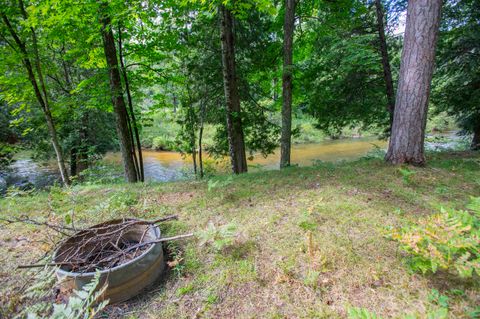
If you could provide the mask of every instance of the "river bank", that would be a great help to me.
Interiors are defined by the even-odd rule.
[[[384,318],[446,318],[434,315],[446,311],[448,318],[468,318],[480,301],[479,283],[473,279],[460,280],[441,272],[432,276],[413,273],[406,267],[405,255],[399,253],[398,244],[384,237],[390,227],[396,227],[438,211],[442,207],[464,209],[472,196],[480,196],[480,154],[471,152],[429,153],[427,168],[408,168],[412,172],[407,183],[397,167],[385,164],[383,160],[373,158],[341,163],[318,163],[314,166],[257,172],[235,176],[220,176],[210,181],[188,181],[129,185],[124,183],[111,185],[79,185],[69,188],[59,188],[0,199],[0,217],[28,217],[60,224],[73,218],[76,227],[83,227],[113,218],[134,217],[151,220],[176,213],[180,220],[162,228],[164,236],[190,231],[199,232],[213,225],[218,231],[222,225],[235,225],[233,241],[229,246],[218,250],[194,240],[174,243],[167,246],[169,268],[164,279],[138,297],[128,302],[110,307],[105,315],[114,318],[251,318],[345,318],[352,307],[363,308]],[[52,232],[32,225],[14,224],[0,228],[0,282],[0,309],[7,311],[21,307],[21,288],[30,278],[27,272],[15,270],[17,265],[32,263],[51,247],[45,240]],[[446,301],[439,305],[438,298]]]
[[[304,143],[292,145],[292,166],[310,166],[322,161],[333,163],[341,161],[352,161],[370,155],[381,157],[388,144],[386,140],[380,140],[374,137],[352,137],[337,139],[325,139],[318,143]],[[59,176],[55,162],[39,163],[29,158],[29,153],[21,153],[16,156],[16,160],[5,170],[0,175],[6,181],[6,185],[24,188],[32,187],[39,188],[50,186],[59,181]],[[192,158],[178,152],[166,151],[156,151],[145,149],[143,153],[146,181],[163,182],[189,179],[193,177]],[[122,180],[121,158],[120,153],[109,153],[86,173],[87,180],[100,183],[109,182],[116,179]],[[453,132],[438,133],[426,136],[426,147],[427,151],[459,150],[466,149],[468,145],[467,140]],[[278,169],[280,152],[278,148],[271,154],[265,158],[260,154],[253,154],[248,158],[249,171],[270,170]],[[229,173],[229,159],[218,159],[209,158],[207,154],[204,158],[206,168],[209,174],[218,174]]]

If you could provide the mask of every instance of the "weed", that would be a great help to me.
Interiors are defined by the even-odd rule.
[[[178,289],[177,288],[176,295],[180,297],[181,296],[185,295],[193,291],[194,289],[194,287],[192,283],[188,283],[188,284]]]
[[[232,244],[234,239],[236,235],[237,226],[235,224],[231,223],[217,227],[211,221],[207,227],[204,231],[198,232],[197,236],[200,240],[200,245],[202,246],[208,244],[212,246],[215,251],[220,251],[225,247]]]
[[[208,180],[208,191],[211,191],[218,188],[224,188],[229,185],[232,184],[233,180],[233,176],[229,176],[225,178],[223,177],[212,178]]]
[[[409,185],[413,182],[412,181],[411,177],[415,175],[417,173],[414,171],[410,170],[407,168],[398,168],[398,173],[399,171],[401,175],[404,183],[407,185]]]
[[[381,317],[370,311],[364,308],[352,307],[351,307],[347,309],[348,319],[381,319]]]
[[[439,269],[451,270],[455,270],[460,277],[472,277],[473,273],[480,274],[480,243],[478,240],[478,234],[480,230],[480,198],[473,198],[468,206],[473,213],[457,210],[450,209],[448,210],[441,208],[439,213],[421,219],[417,222],[392,232],[391,238],[401,243],[401,248],[410,254],[409,265],[414,271],[420,271],[424,273],[430,271],[434,273]]]

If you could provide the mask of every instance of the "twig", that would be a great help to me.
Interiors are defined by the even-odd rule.
[[[136,244],[124,249],[120,252],[111,255],[96,263],[97,265],[113,260],[118,257],[118,256],[135,249],[140,248],[147,245],[155,244],[169,241],[178,240],[191,237],[195,235],[192,233],[187,233],[189,234],[184,234],[171,237],[167,237],[142,243]],[[84,261],[80,262],[75,262],[66,262],[52,263],[42,264],[20,265],[16,267],[19,269],[36,268],[40,267],[51,266],[63,266],[65,265],[76,266],[88,263]]]
[[[0,218],[0,221],[6,222],[7,224],[20,223],[26,223],[35,225],[40,226],[45,226],[63,235],[69,236],[69,234],[65,233],[64,230],[73,231],[75,231],[75,229],[67,226],[60,226],[52,224],[45,222],[40,222],[32,219],[26,218],[18,218],[10,219]]]

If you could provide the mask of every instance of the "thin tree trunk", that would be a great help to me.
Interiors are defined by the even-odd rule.
[[[195,177],[197,177],[197,171],[196,150],[195,131],[195,126],[192,125],[192,130],[190,133],[190,140],[191,150],[192,156],[193,166]],[[190,107],[192,107],[191,105]],[[192,111],[193,113],[193,110]]]
[[[134,161],[131,150],[132,150],[132,141],[129,133],[128,124],[128,115],[124,99],[118,62],[114,36],[112,30],[111,21],[109,17],[103,14],[100,20],[102,27],[102,36],[105,55],[109,71],[110,85],[110,89],[112,96],[112,101],[116,118],[116,124],[117,134],[119,139],[120,149],[124,166],[125,177],[127,181],[132,183],[138,181]]]
[[[28,56],[26,45],[19,37],[10,22],[7,16],[3,13],[1,13],[2,18],[22,55],[22,60],[28,75],[28,78],[33,87],[36,98],[42,109],[44,114],[48,130],[54,150],[56,154],[57,161],[63,184],[68,185],[70,183],[61,146],[59,142],[55,125],[51,113],[43,77],[42,78],[41,68],[38,51],[38,47],[33,27],[31,28],[34,45],[34,50],[37,72],[42,84],[43,96],[41,92],[30,60]],[[23,8],[23,2],[19,2],[21,10],[25,17],[25,12]]]
[[[480,123],[478,123],[474,130],[471,145],[471,150],[480,150]]]
[[[197,157],[195,146],[195,141],[192,143],[194,143],[191,152],[192,150],[192,157],[194,172],[196,179],[197,177],[197,164],[196,155]]]
[[[244,137],[242,125],[240,101],[238,91],[236,75],[235,55],[233,25],[233,18],[231,13],[224,5],[220,6],[221,22],[221,33],[222,55],[223,69],[224,87],[226,103],[226,114],[228,138],[230,155],[231,159],[232,171],[236,174],[247,172],[247,166],[245,150]]]
[[[202,123],[199,130],[199,135],[198,144],[199,148],[198,152],[199,158],[199,162],[200,178],[202,178],[204,177],[203,160],[203,149],[202,145],[203,131],[204,128]]]
[[[136,155],[135,148],[134,138],[132,126],[131,121],[131,119],[127,110],[127,116],[126,120],[127,120],[128,133],[130,137],[131,142],[132,140],[131,147],[132,147],[130,151],[133,159],[135,170],[136,175],[138,181],[140,178],[139,173],[138,160]]]
[[[377,19],[377,26],[380,46],[380,50],[382,61],[383,70],[386,89],[387,103],[387,109],[389,113],[390,117],[390,125],[389,130],[390,132],[393,121],[393,119],[395,104],[395,97],[394,88],[391,70],[386,39],[385,33],[384,18],[384,9],[382,5],[381,0],[375,0],[376,13]]]
[[[290,166],[291,148],[291,137],[292,115],[292,85],[293,51],[293,40],[295,16],[295,0],[285,0],[284,34],[283,47],[284,52],[283,71],[282,78],[283,86],[282,95],[283,99],[282,110],[281,148],[280,168],[284,168]]]
[[[75,146],[70,149],[70,176],[74,177],[75,176],[77,175],[77,149]]]
[[[203,150],[202,143],[204,126],[205,114],[205,104],[202,100],[201,102],[200,115],[200,123],[198,141],[198,148],[199,164],[200,178],[204,178],[203,161]]]
[[[388,151],[386,155],[386,160],[394,164],[409,163],[415,165],[421,165],[425,164],[424,147],[424,139],[431,82],[434,66],[435,52],[441,13],[442,0],[411,0],[408,4],[405,36],[401,64],[399,82],[396,99],[394,117]]]
[[[137,147],[138,157],[138,161],[137,165],[139,180],[143,182],[144,180],[144,170],[142,149],[139,134],[136,118],[134,112],[132,99],[128,77],[127,71],[124,62],[122,42],[121,34],[121,30],[119,27],[119,55],[123,77],[124,79],[126,92],[127,94],[127,99],[130,112],[131,120],[131,127],[133,127],[133,131],[135,136],[135,143]],[[135,151],[135,145],[132,145],[132,149],[134,154],[134,159],[137,160],[137,157]],[[133,142],[133,136],[132,139]]]

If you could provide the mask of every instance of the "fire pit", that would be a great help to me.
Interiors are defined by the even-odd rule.
[[[60,266],[57,272],[58,277],[62,280],[63,289],[80,289],[86,284],[92,281],[96,271],[100,271],[100,287],[107,283],[107,288],[102,297],[112,303],[124,301],[136,295],[143,289],[154,282],[162,273],[164,266],[163,250],[161,242],[148,243],[154,241],[159,241],[161,236],[159,226],[144,221],[133,219],[120,219],[103,223],[81,231],[70,237],[64,242],[60,246],[54,254],[53,261]]]

